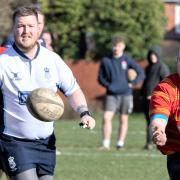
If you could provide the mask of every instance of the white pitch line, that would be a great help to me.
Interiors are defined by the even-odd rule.
[[[146,131],[141,131],[143,130],[139,131],[133,131],[129,130],[128,133],[128,134],[135,135],[142,134],[140,135],[145,135],[146,133]],[[90,133],[95,134],[99,134],[100,131],[95,130],[91,130]],[[117,134],[117,131],[112,131],[112,134]],[[73,130],[76,130],[78,128],[73,128]]]
[[[145,157],[158,158],[163,156],[160,154],[150,153],[152,154],[144,153],[145,154],[141,153],[118,153],[112,152],[112,154],[108,153],[111,151],[107,151],[108,155],[108,156],[117,157]],[[61,152],[61,156],[77,156],[84,157],[88,157],[92,156],[90,157],[104,156],[104,151],[103,153],[97,152],[88,152],[84,153],[80,152]]]

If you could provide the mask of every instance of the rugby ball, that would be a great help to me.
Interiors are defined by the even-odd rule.
[[[57,93],[50,89],[46,88],[38,88],[34,90],[33,90],[28,97],[27,100],[26,104],[27,108],[31,114],[32,115],[36,118],[42,121],[48,122],[58,120],[60,119],[64,111],[64,104],[61,98]]]
[[[133,69],[132,68],[128,69],[128,80],[131,81],[135,80],[137,76],[137,72]]]

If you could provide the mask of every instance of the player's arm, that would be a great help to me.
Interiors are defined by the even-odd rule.
[[[110,84],[110,74],[108,66],[109,66],[107,62],[108,62],[106,58],[105,58],[101,61],[98,74],[98,82],[103,86],[106,88],[108,88],[108,87]]]
[[[156,117],[157,118],[152,119],[151,122],[149,129],[150,127],[150,131],[152,138],[153,143],[155,143],[157,145],[161,146],[165,145],[165,144],[167,140],[165,130],[167,125],[167,121],[165,119]]]
[[[170,113],[171,115],[172,100],[175,96],[174,92],[174,86],[171,85],[174,83],[168,83],[173,81],[170,80],[172,79],[166,78],[165,80],[160,82],[155,88],[152,94],[152,96],[150,102],[149,111],[151,122],[150,126],[150,130],[152,137],[153,142],[158,145],[161,146],[165,145],[167,140],[166,133],[166,127],[169,119]]]
[[[75,111],[78,112],[81,118],[81,125],[82,123],[84,128],[93,129],[95,126],[95,120],[91,117],[89,112],[88,109],[86,100],[84,95],[78,84],[75,79],[72,72],[68,66],[62,61],[62,59],[57,58],[57,65],[58,67],[61,71],[59,78],[59,82],[57,85],[58,89],[66,96],[70,104]]]
[[[71,95],[67,97],[70,104],[75,111],[79,113],[81,120],[80,119],[80,124],[82,124],[83,128],[93,129],[95,126],[95,121],[91,116],[88,110],[87,103],[84,95],[81,89],[80,88],[76,90],[75,90],[72,95]]]

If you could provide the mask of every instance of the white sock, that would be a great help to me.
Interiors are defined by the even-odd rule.
[[[102,143],[103,147],[108,148],[110,147],[110,140],[106,139],[104,139]]]
[[[123,147],[124,146],[124,142],[120,140],[117,142],[117,146]]]

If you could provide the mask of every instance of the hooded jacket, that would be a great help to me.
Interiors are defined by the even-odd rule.
[[[145,98],[149,96],[151,96],[152,92],[157,84],[167,76],[170,74],[170,71],[166,64],[165,64],[161,61],[160,54],[161,56],[160,48],[157,46],[155,46],[148,51],[147,58],[149,64],[146,69],[145,72],[146,77],[144,81],[144,83],[142,89],[143,95]],[[151,56],[151,54],[155,54],[157,58],[157,62],[156,63],[152,63]]]

